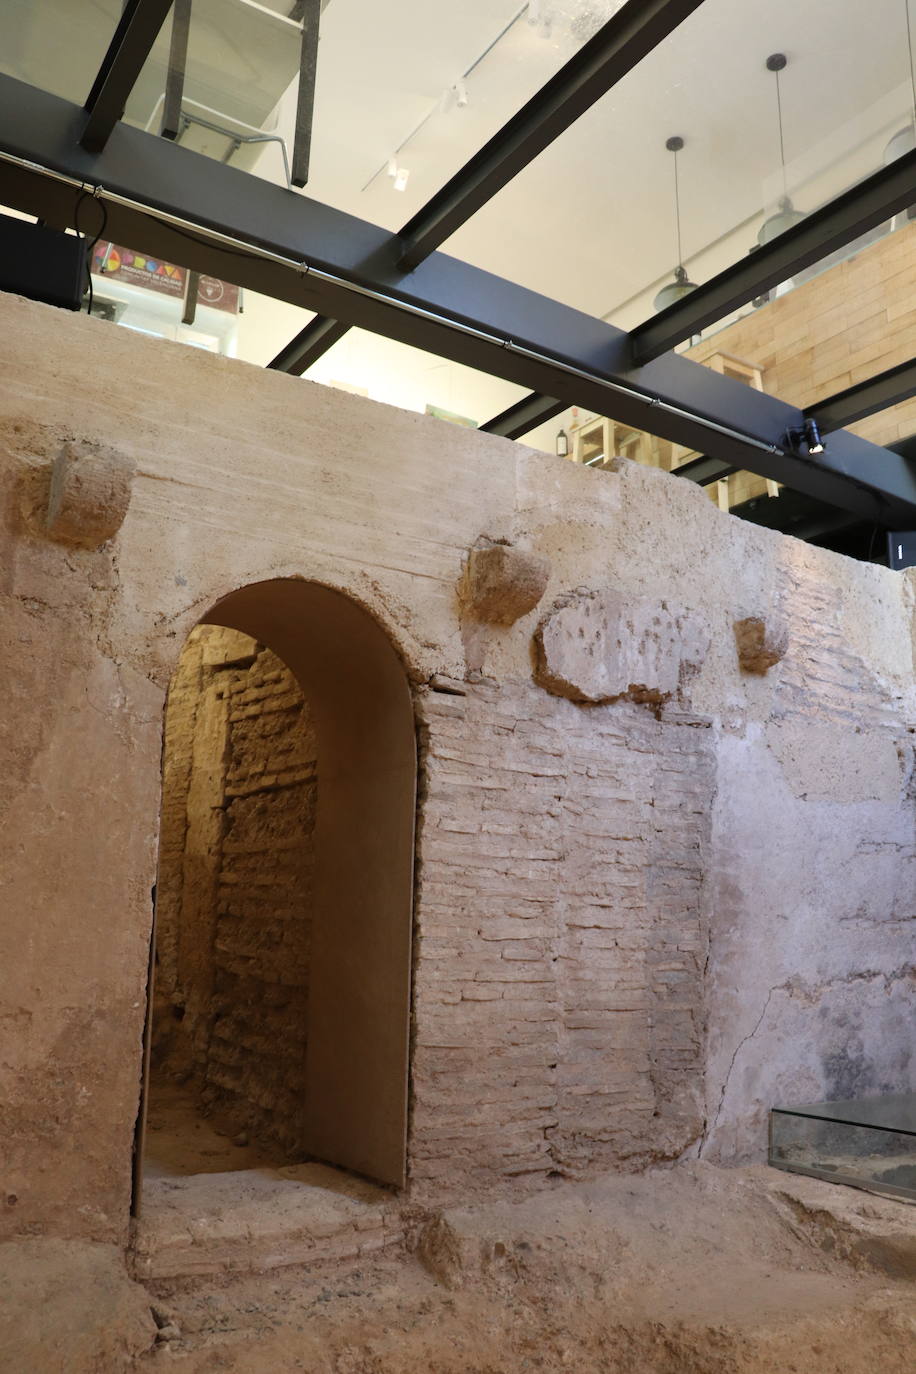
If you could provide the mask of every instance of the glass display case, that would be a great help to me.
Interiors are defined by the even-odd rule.
[[[770,1121],[769,1163],[778,1168],[830,1181],[916,1199],[916,1093],[857,1100],[837,1101],[771,1109]]]

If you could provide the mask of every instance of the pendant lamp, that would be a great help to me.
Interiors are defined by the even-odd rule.
[[[767,218],[762,225],[757,236],[759,245],[763,246],[803,220],[806,216],[803,212],[796,210],[788,193],[785,157],[781,97],[779,74],[787,66],[787,57],[781,53],[774,53],[766,59],[766,69],[775,74],[776,84],[778,126],[783,192],[777,212]]]
[[[684,139],[679,136],[672,136],[666,142],[665,146],[674,156],[675,211],[676,227],[677,257],[678,265],[675,270],[674,281],[661,288],[654,300],[654,309],[659,312],[678,301],[696,289],[696,284],[690,281],[682,260],[679,190],[677,155],[684,147]]]
[[[886,166],[916,148],[916,133],[912,124],[910,124],[899,131],[888,141],[883,154],[883,162]]]

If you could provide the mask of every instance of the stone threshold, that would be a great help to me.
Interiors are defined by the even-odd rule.
[[[303,1165],[152,1179],[144,1183],[142,1215],[135,1223],[132,1246],[133,1272],[140,1281],[267,1271],[294,1265],[316,1265],[358,1258],[396,1246],[404,1239],[398,1199],[392,1193],[322,1164]]]

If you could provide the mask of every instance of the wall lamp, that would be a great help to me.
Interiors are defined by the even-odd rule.
[[[825,446],[821,436],[817,422],[814,418],[810,417],[805,420],[803,427],[788,429],[786,433],[786,443],[797,453],[805,453],[809,456],[815,456],[824,453]]]

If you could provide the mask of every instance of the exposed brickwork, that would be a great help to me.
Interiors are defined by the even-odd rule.
[[[696,718],[657,719],[648,709],[628,704],[583,708],[518,683],[455,686],[463,695],[432,692],[422,698],[425,798],[421,811],[412,1170],[415,1181],[586,1169],[635,1156],[644,1159],[678,1153],[699,1133],[703,1022],[701,985],[707,935],[700,891],[714,781],[711,732]]]
[[[158,1058],[166,1070],[192,1076],[204,1105],[234,1128],[294,1156],[299,1152],[304,1103],[313,832],[317,786],[315,743],[302,695],[290,672],[274,655],[232,633],[208,627],[192,635],[173,682],[167,715],[158,939],[160,1024],[172,1029],[167,1039],[157,1034]],[[208,820],[195,814],[195,804],[205,806],[206,790],[194,786],[201,773],[215,801],[208,842],[192,849],[188,838]],[[167,1003],[185,1013],[181,1022],[170,1021]]]

